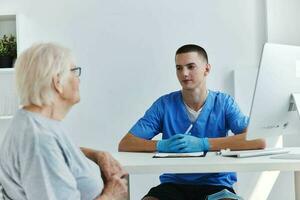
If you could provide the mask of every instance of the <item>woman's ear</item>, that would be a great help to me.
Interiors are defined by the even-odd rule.
[[[210,73],[211,67],[211,65],[207,63],[206,65],[205,63],[205,70],[204,75],[206,76]]]
[[[63,92],[63,87],[60,81],[59,76],[60,75],[57,75],[53,77],[53,86],[55,90],[55,92],[56,90],[58,94],[62,94]]]

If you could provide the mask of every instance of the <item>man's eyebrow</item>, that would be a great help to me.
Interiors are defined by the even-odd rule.
[[[190,63],[183,65],[176,65],[176,67],[187,66],[196,64],[193,62],[191,63]]]
[[[189,63],[184,66],[192,65],[195,65],[197,63],[191,62],[193,63]]]

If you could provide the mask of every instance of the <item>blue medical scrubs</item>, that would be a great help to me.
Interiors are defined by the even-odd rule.
[[[242,113],[233,98],[229,95],[221,92],[209,91],[208,95],[200,113],[191,130],[191,135],[201,138],[205,137],[212,138],[227,137],[229,129],[235,134],[241,133],[248,127],[249,118]],[[184,104],[181,91],[176,91],[161,97],[153,103],[153,105],[148,109],[143,117],[130,129],[130,133],[138,137],[146,139],[151,139],[157,134],[162,133],[162,138],[166,139],[176,134],[183,133],[185,132],[192,122],[189,119],[187,112],[188,112]],[[221,185],[231,187],[237,180],[236,173],[230,172],[226,172],[222,173],[203,173],[181,174],[161,174],[160,179],[161,183],[171,182],[179,184],[216,185]]]

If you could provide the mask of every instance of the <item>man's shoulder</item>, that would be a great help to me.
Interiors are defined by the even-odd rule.
[[[225,99],[225,101],[233,98],[230,94],[223,92],[219,91],[215,91],[209,90],[209,93],[217,100],[224,101]]]
[[[211,90],[209,91],[211,98],[210,102],[213,103],[214,106],[218,108],[218,109],[222,107],[224,108],[231,104],[235,101],[233,97],[229,94],[224,92],[218,91],[211,91]]]
[[[165,99],[176,98],[181,96],[181,91],[176,91],[169,93],[161,96],[160,98]]]
[[[157,101],[167,102],[171,102],[177,100],[181,97],[181,91],[176,91],[166,94],[163,95],[158,98]]]
[[[181,95],[181,91],[177,91],[173,92],[170,93],[166,94],[165,94],[161,96],[157,99],[156,100],[152,105],[152,107],[166,108],[166,106],[168,107],[173,105],[173,106],[178,104],[180,101]]]

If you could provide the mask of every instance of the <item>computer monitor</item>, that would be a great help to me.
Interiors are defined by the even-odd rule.
[[[247,139],[266,138],[274,136],[278,136],[284,134],[300,134],[300,124],[299,109],[297,112],[295,101],[298,101],[298,107],[300,108],[299,96],[300,92],[300,46],[281,45],[279,44],[266,43],[264,46],[260,62],[260,64],[256,80],[254,93],[250,113],[250,122],[248,128]]]

